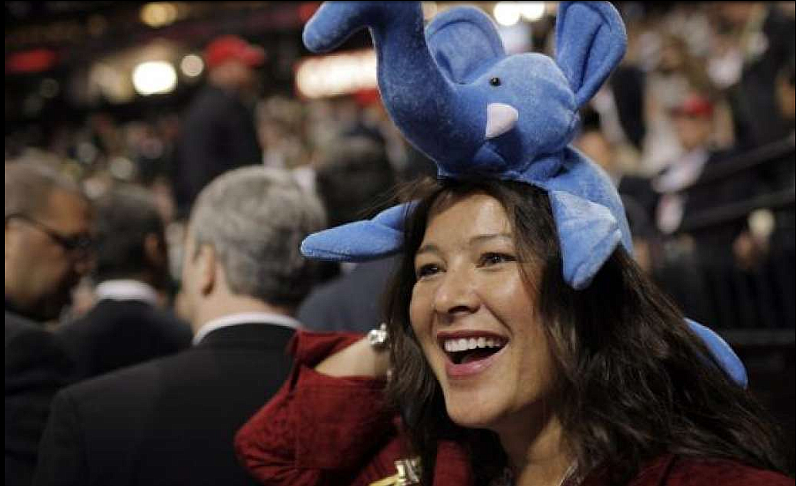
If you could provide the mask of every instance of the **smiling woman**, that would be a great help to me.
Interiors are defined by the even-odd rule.
[[[563,279],[561,257],[550,202],[543,191],[530,185],[507,181],[482,180],[478,182],[442,181],[425,188],[405,226],[404,258],[389,293],[388,310],[394,365],[387,392],[400,411],[410,439],[426,474],[436,469],[439,443],[452,439],[470,453],[475,483],[485,484],[509,470],[519,485],[522,478],[535,477],[539,484],[555,484],[574,463],[578,469],[571,479],[602,476],[605,481],[594,484],[624,484],[646,467],[659,467],[676,456],[730,458],[764,469],[782,469],[769,424],[750,395],[731,380],[670,300],[655,287],[622,248],[616,251],[585,290],[575,290]],[[478,350],[480,338],[492,339],[495,349]],[[438,484],[427,475],[426,484]]]
[[[632,241],[624,209],[613,184],[595,164],[567,145],[577,129],[577,109],[589,100],[624,54],[626,36],[620,15],[608,2],[561,2],[557,11],[555,60],[539,54],[506,55],[493,23],[476,9],[456,7],[434,18],[425,30],[419,2],[326,2],[303,32],[308,49],[330,50],[353,31],[368,26],[378,51],[379,86],[387,111],[408,140],[437,163],[438,179],[418,188],[406,204],[388,209],[369,220],[354,222],[309,236],[301,245],[307,257],[357,262],[401,253],[394,280],[386,290],[389,360],[357,336],[299,334],[293,349],[298,364],[280,392],[237,433],[236,446],[242,463],[265,484],[303,485],[314,484],[548,486],[788,485],[771,429],[746,389],[745,367],[718,334],[685,318],[631,260]]]
[[[616,250],[588,288],[575,291],[563,278],[560,250],[549,200],[543,190],[521,183],[486,179],[481,181],[435,181],[417,190],[418,201],[405,221],[403,257],[387,294],[390,359],[353,335],[300,334],[294,348],[298,365],[278,395],[240,430],[235,443],[242,462],[265,484],[568,485],[655,485],[707,484],[715,477],[720,484],[790,484],[788,479],[771,471],[784,471],[770,426],[749,393],[735,382],[675,307],[655,287],[622,248]],[[392,411],[397,411],[401,420],[391,422]],[[383,395],[389,362],[392,368]]]

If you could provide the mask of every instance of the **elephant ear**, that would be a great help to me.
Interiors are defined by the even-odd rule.
[[[394,254],[401,250],[403,243],[403,223],[407,214],[414,207],[414,203],[405,203],[383,211],[370,220],[357,221],[314,233],[305,238],[301,245],[301,252],[305,257],[313,259],[346,262],[362,262],[380,258]]]
[[[479,9],[471,7],[457,7],[437,15],[427,27],[425,33],[426,40],[432,56],[440,69],[449,80],[458,83],[467,83],[486,68],[505,56],[505,50],[496,28],[488,16]]]
[[[727,342],[720,336],[710,329],[692,320],[685,318],[686,322],[692,331],[702,340],[717,363],[732,380],[738,385],[744,389],[748,387],[748,377],[746,369],[743,363]]]
[[[582,106],[594,95],[614,68],[618,65],[625,53],[627,41],[624,25],[618,11],[608,2],[562,2],[559,6],[556,27],[556,61],[568,80],[576,98],[577,105]]]

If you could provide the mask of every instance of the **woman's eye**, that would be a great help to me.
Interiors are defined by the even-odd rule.
[[[480,261],[480,266],[489,266],[513,261],[517,260],[511,255],[500,253],[486,253],[481,256]]]
[[[420,279],[434,275],[440,271],[440,267],[436,264],[427,264],[423,265],[416,270],[416,279]]]

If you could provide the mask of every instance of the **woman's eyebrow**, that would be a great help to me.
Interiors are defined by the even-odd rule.
[[[415,256],[416,256],[427,253],[434,253],[439,254],[440,250],[438,246],[434,244],[426,244],[422,246],[416,251]]]
[[[509,233],[491,233],[474,236],[468,241],[472,244],[477,244],[496,239],[505,239],[510,240],[512,243],[514,240],[513,234]]]
[[[474,236],[467,241],[471,245],[483,244],[484,242],[497,239],[508,240],[513,243],[514,239],[512,233],[491,233]],[[429,243],[422,246],[415,252],[415,256],[428,253],[433,253],[440,254],[441,252],[440,248],[435,243]]]

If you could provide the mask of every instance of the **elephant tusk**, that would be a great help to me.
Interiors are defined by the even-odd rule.
[[[500,103],[490,103],[487,107],[487,118],[486,131],[485,135],[486,139],[491,139],[499,136],[511,130],[517,124],[519,113],[515,108],[509,105]]]

